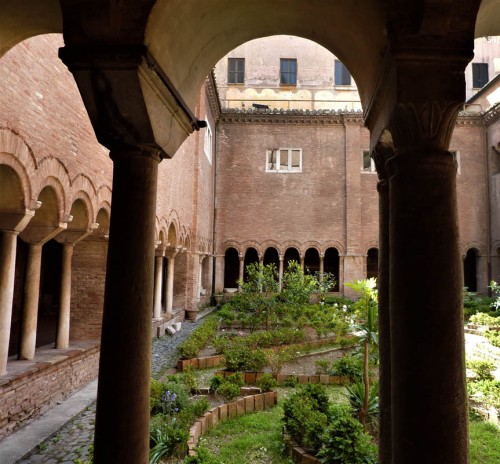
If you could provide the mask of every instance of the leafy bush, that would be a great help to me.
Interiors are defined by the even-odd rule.
[[[276,387],[277,383],[273,376],[268,373],[264,373],[257,382],[257,386],[264,392],[266,392],[270,391],[275,387]]]
[[[493,362],[488,361],[478,360],[473,361],[468,359],[467,364],[467,368],[468,368],[475,372],[477,376],[477,380],[481,381],[482,380],[493,380],[494,378],[492,373],[496,368]]]
[[[317,375],[329,374],[328,373],[331,368],[331,363],[327,360],[325,359],[315,360],[315,367],[316,365],[315,371]]]
[[[467,387],[468,393],[471,400],[490,406],[500,409],[500,381],[494,380],[482,380],[475,382],[468,382]]]
[[[286,387],[291,388],[295,388],[298,384],[298,377],[294,375],[293,375],[289,377],[283,382],[283,386]]]
[[[309,302],[312,295],[317,289],[318,283],[317,279],[313,276],[305,274],[299,262],[293,261],[288,262],[288,267],[284,273],[282,281],[282,285],[281,300],[288,302],[286,303],[299,305],[306,304]]]
[[[214,337],[212,344],[215,350],[216,354],[223,354],[226,350],[231,344],[231,340],[229,336],[225,335],[219,335]]]
[[[182,462],[185,464],[221,464],[216,458],[211,457],[209,452],[205,447],[199,446],[201,447],[196,448],[196,454],[193,456],[189,456]]]
[[[348,378],[350,382],[354,382],[362,378],[363,372],[362,361],[352,356],[344,356],[340,358],[333,362],[331,372],[330,370],[330,375],[343,376]]]
[[[218,328],[219,323],[216,317],[213,316],[208,318],[198,327],[193,331],[185,341],[178,345],[177,349],[179,356],[183,359],[190,359],[196,357],[204,346],[206,346],[214,337]]]
[[[498,347],[500,348],[500,331],[488,331],[484,334],[485,336],[493,346]]]
[[[260,371],[267,364],[265,353],[260,349],[253,350],[239,343],[235,343],[225,351],[226,366],[228,370],[235,371]]]
[[[240,387],[232,382],[225,381],[220,384],[220,385],[217,391],[218,394],[227,400],[231,400],[239,396],[240,396]]]
[[[229,303],[226,303],[218,310],[217,315],[221,320],[223,322],[229,324],[233,322],[235,320],[236,316],[233,306]]]
[[[284,410],[284,423],[288,432],[299,443],[316,452],[318,451],[321,445],[321,433],[327,425],[328,420],[327,416],[316,408],[316,403],[310,398],[301,396],[303,392],[299,391],[286,401],[283,406]]]
[[[377,464],[377,453],[376,446],[371,443],[370,438],[364,431],[360,423],[350,415],[348,411],[339,408],[333,411],[331,422],[322,435],[322,445],[317,455],[322,463],[329,464]]]
[[[269,350],[265,352],[267,364],[270,367],[272,374],[279,374],[286,363],[292,359],[292,353],[287,349],[281,349],[279,350]]]
[[[492,326],[500,326],[500,316],[498,317],[493,317],[488,314],[484,313],[481,313],[483,312],[472,315],[469,320],[472,323],[477,325]]]
[[[224,377],[223,377],[219,375],[214,375],[216,376],[213,376],[210,382],[210,390],[216,392],[220,386],[224,381]]]

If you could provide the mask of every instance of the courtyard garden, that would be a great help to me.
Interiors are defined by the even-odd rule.
[[[243,291],[224,302],[195,329],[177,348],[177,373],[157,372],[151,383],[150,463],[193,464],[286,464],[297,463],[372,464],[377,463],[378,419],[378,371],[377,292],[374,278],[347,284],[357,295],[356,301],[333,296],[327,292],[335,282],[331,276],[306,275],[298,264],[292,262],[284,276],[280,292],[275,267],[254,265],[248,269],[248,281],[240,284]],[[500,320],[496,311],[497,297],[484,298],[465,292],[466,331],[481,341],[477,348],[468,351],[467,368],[467,385],[470,401],[470,447],[472,464],[491,464],[500,462],[500,431],[494,423],[500,409],[500,382],[496,371],[499,365],[496,341]]]

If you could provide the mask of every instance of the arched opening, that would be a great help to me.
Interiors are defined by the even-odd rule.
[[[331,273],[334,277],[336,282],[334,287],[331,291],[338,292],[340,287],[340,279],[339,264],[340,262],[338,250],[332,247],[325,250],[324,265],[324,272]]]
[[[277,249],[273,247],[268,247],[270,248],[267,248],[264,254],[263,263],[264,265],[273,264],[276,266],[276,270],[280,269],[279,268],[279,254]]]
[[[290,262],[291,261],[295,261],[300,264],[300,256],[299,252],[296,248],[292,247],[286,249],[284,257],[284,270],[286,271]]]
[[[252,247],[251,247],[246,250],[246,251],[244,259],[244,278],[245,282],[248,278],[247,267],[250,264],[259,262],[259,257],[258,253],[256,249]]]
[[[24,207],[24,195],[21,182],[15,170],[6,165],[0,165],[0,214],[3,212],[23,211]]]
[[[177,244],[177,235],[175,227],[173,223],[171,224],[170,225],[168,231],[167,240],[169,244],[170,247],[175,247]]]
[[[464,261],[464,286],[471,292],[477,292],[477,270],[478,250],[472,248],[467,251]]]
[[[238,288],[237,282],[239,278],[239,256],[238,252],[235,248],[231,247],[226,250],[224,260],[224,288]]]
[[[320,258],[318,250],[314,248],[310,248],[306,250],[304,261],[304,265],[305,269],[304,270],[306,274],[313,275],[320,271]]]
[[[376,248],[370,248],[367,253],[367,278],[378,278],[378,249]]]

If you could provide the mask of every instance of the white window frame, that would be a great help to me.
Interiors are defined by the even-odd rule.
[[[211,165],[212,163],[212,147],[213,143],[212,132],[208,117],[206,115],[204,120],[208,123],[205,129],[204,150],[205,153],[208,160]]]
[[[362,151],[361,162],[361,171],[365,173],[376,173],[376,168],[374,160],[373,160],[370,155],[370,166],[369,168],[365,168],[364,161],[365,153],[369,153],[369,150],[364,150]]]
[[[281,147],[274,149],[268,149],[266,152],[266,157],[265,172],[280,173],[286,173],[290,174],[302,172],[302,149],[294,147]],[[299,169],[292,169],[292,151],[299,151]],[[288,165],[286,169],[282,169],[281,162],[281,151],[287,151]],[[274,164],[275,168],[269,168],[272,153],[276,153],[276,159]]]

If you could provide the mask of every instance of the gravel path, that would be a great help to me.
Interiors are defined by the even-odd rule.
[[[95,413],[95,403],[94,403],[72,419],[49,439],[43,442],[15,464],[30,464],[34,463],[49,464],[83,464],[87,461],[89,446],[93,442]],[[152,376],[157,379],[166,371],[175,366],[177,360],[176,349],[177,345],[184,341],[200,322],[193,323],[183,323],[181,331],[172,336],[166,335],[161,338],[154,338],[152,344]]]

